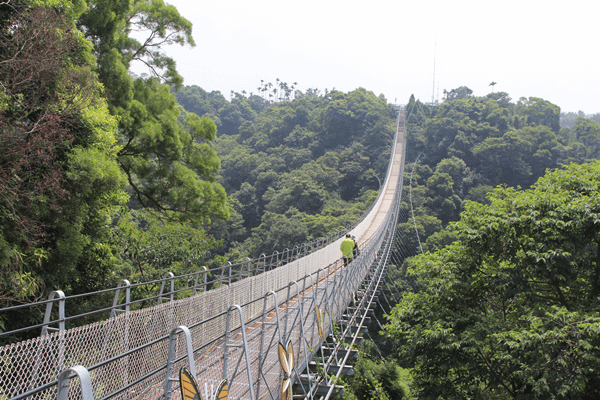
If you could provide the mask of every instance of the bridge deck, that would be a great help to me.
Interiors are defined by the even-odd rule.
[[[376,239],[386,223],[397,199],[396,192],[401,185],[404,159],[404,115],[401,111],[398,121],[397,139],[382,192],[371,212],[352,230],[363,250],[360,257],[347,268],[341,268],[339,244],[342,238],[326,247],[278,268],[189,297],[134,311],[119,314],[105,321],[54,333],[24,342],[0,348],[0,355],[8,367],[0,376],[0,397],[11,399],[52,397],[55,390],[57,375],[67,367],[82,365],[90,372],[94,398],[128,399],[156,399],[165,395],[165,376],[168,369],[176,372],[189,363],[185,337],[182,333],[172,334],[174,327],[188,327],[190,333],[193,362],[202,391],[205,384],[214,385],[225,375],[230,381],[230,398],[251,399],[278,398],[282,375],[277,349],[277,342],[291,340],[294,346],[297,371],[302,371],[324,339],[318,333],[316,306],[323,311],[328,333],[333,333],[333,322],[339,320],[367,273],[381,244]],[[173,390],[165,397],[179,398],[178,383],[171,380]],[[171,348],[172,364],[167,367]]]
[[[401,179],[402,171],[402,167],[404,163],[402,149],[403,151],[403,143],[397,143],[395,151],[398,157],[394,157],[393,163],[389,177],[389,185],[386,185],[385,191],[383,195],[383,199],[371,223],[361,238],[358,240],[359,244],[363,244],[367,240],[368,240],[378,231],[385,220],[393,203],[399,179]]]

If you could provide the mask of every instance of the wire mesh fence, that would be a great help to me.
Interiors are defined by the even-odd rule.
[[[91,379],[94,399],[144,399],[171,398],[178,389],[177,376],[167,376],[192,362],[201,387],[215,386],[225,376],[229,381],[230,398],[278,398],[282,375],[277,349],[278,342],[292,340],[299,372],[303,363],[307,366],[323,339],[318,333],[316,306],[325,311],[330,323],[340,318],[364,279],[384,242],[390,238],[388,227],[396,224],[403,181],[404,155],[403,113],[400,113],[397,137],[382,191],[368,214],[349,229],[359,240],[362,254],[346,268],[341,265],[339,247],[342,235],[291,250],[235,264],[223,266],[216,270],[201,269],[184,277],[195,282],[191,287],[179,288],[173,283],[180,277],[168,276],[152,284],[160,283],[162,288],[156,296],[145,298],[145,302],[157,300],[153,306],[136,308],[130,292],[138,286],[123,282],[115,289],[104,291],[114,297],[113,305],[97,311],[109,314],[110,318],[85,325],[68,328],[63,325],[69,320],[58,312],[58,319],[48,319],[40,328],[59,327],[56,331],[46,330],[42,336],[0,348],[0,398],[17,400],[23,398],[44,399],[56,396],[59,375],[68,367],[84,366]],[[44,306],[78,300],[81,296],[64,297],[57,294],[53,300],[37,304]],[[84,395],[72,379],[68,398],[80,398]],[[185,330],[189,330],[192,352],[191,361]],[[187,291],[191,293],[188,297],[178,298],[177,293]],[[312,393],[310,381],[305,389],[307,397]]]

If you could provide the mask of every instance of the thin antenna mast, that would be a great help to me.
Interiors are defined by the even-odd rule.
[[[434,46],[434,54],[433,73],[433,80],[432,99],[431,104],[434,105],[435,93],[435,73],[436,55],[436,51],[437,43],[435,43]]]

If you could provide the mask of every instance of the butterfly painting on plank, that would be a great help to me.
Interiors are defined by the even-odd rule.
[[[316,306],[317,320],[317,325],[319,337],[323,340],[327,339],[326,338],[325,330],[323,313],[320,309],[319,306]]]
[[[187,367],[185,367],[180,370],[180,383],[182,396],[182,400],[202,400],[195,379],[189,371]],[[223,379],[219,384],[215,392],[208,395],[208,400],[227,400],[228,392],[228,384],[227,379]]]
[[[284,347],[280,341],[278,346],[279,358],[280,362],[284,375],[281,385],[281,391],[280,400],[292,400],[291,374],[294,368],[294,359],[293,346],[291,340],[288,340],[287,345]]]

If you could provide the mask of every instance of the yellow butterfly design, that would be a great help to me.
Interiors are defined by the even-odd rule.
[[[320,310],[319,306],[316,306],[317,319],[317,323],[318,333],[322,340],[326,340],[324,321],[323,312]]]
[[[284,373],[284,375],[281,386],[281,391],[280,400],[292,400],[291,374],[294,368],[294,359],[293,346],[291,340],[288,340],[287,345],[284,347],[280,341],[278,347],[280,364]]]
[[[189,371],[187,367],[183,367],[180,371],[180,383],[182,396],[182,400],[201,400],[200,391],[199,391],[195,380]],[[228,384],[227,379],[223,379],[219,384],[216,391],[210,395],[209,400],[227,400],[228,392]]]

